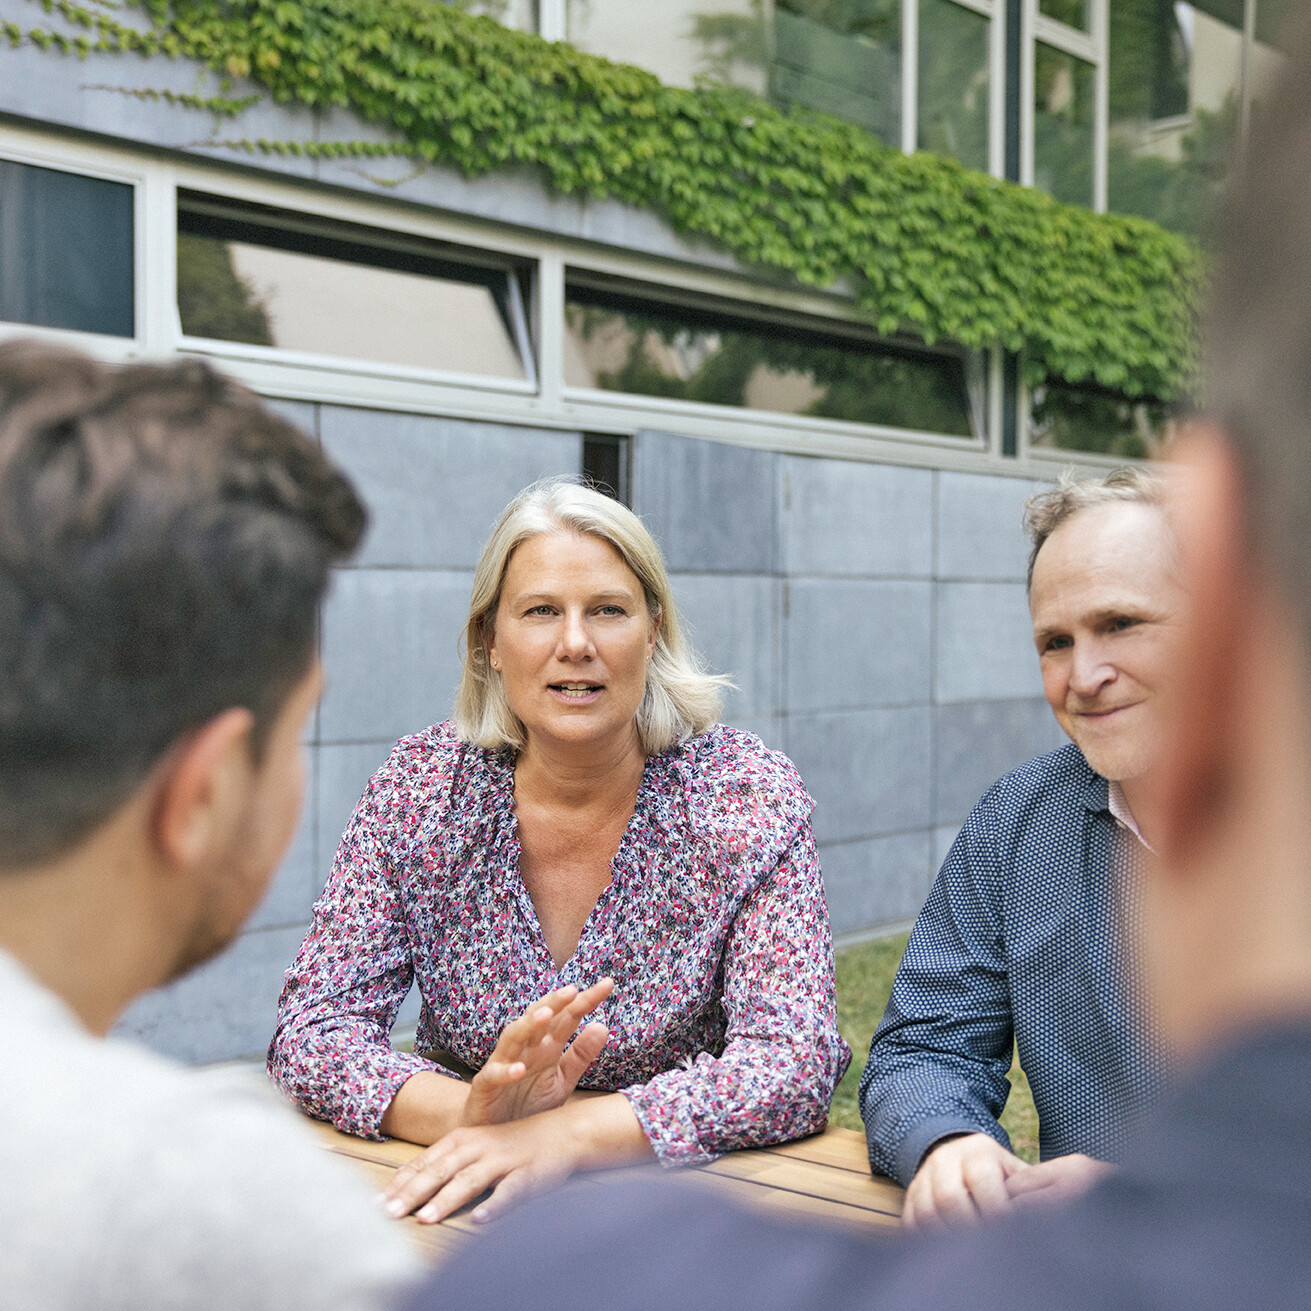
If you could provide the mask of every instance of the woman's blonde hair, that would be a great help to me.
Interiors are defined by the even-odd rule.
[[[485,545],[476,568],[465,635],[462,674],[454,705],[454,720],[459,738],[476,746],[522,748],[526,743],[525,727],[511,709],[501,678],[491,669],[488,651],[510,556],[527,538],[551,532],[574,532],[600,538],[614,548],[642,585],[650,618],[659,620],[654,652],[647,668],[646,689],[635,719],[644,752],[655,753],[705,731],[719,720],[723,689],[732,686],[727,677],[707,673],[682,632],[661,550],[636,514],[618,502],[582,484],[565,478],[548,478],[525,489],[504,510]]]

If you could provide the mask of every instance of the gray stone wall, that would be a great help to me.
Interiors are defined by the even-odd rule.
[[[792,757],[817,804],[814,818],[835,932],[846,938],[905,922],[917,913],[938,865],[970,806],[995,777],[1062,740],[1044,700],[1030,637],[1024,586],[1026,554],[1021,528],[1022,503],[1036,485],[1026,480],[774,454],[647,431],[634,438],[634,503],[665,549],[679,599],[700,650],[714,668],[733,674],[740,690],[729,699],[725,719],[757,734]]]
[[[1032,484],[1024,480],[783,455],[646,431],[633,438],[633,503],[664,547],[683,614],[707,663],[736,680],[724,717],[792,756],[816,801],[815,823],[836,934],[859,935],[912,918],[961,819],[992,778],[1059,741],[1059,733],[1044,703],[1028,634],[1020,510]],[[234,947],[190,977],[137,1002],[119,1027],[184,1060],[205,1061],[259,1053],[268,1041],[283,973],[299,944],[348,816],[369,777],[398,737],[448,715],[458,675],[457,646],[478,551],[496,514],[513,494],[541,475],[579,472],[582,435],[286,402],[281,409],[311,432],[356,481],[372,511],[371,527],[358,558],[336,574],[324,610],[320,640],[329,684],[308,736],[309,784],[301,827],[265,901]]]

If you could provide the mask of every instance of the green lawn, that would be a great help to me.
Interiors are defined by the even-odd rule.
[[[853,1051],[853,1062],[835,1093],[829,1123],[859,1130],[862,1126],[857,1101],[857,1089],[872,1034],[884,1011],[898,964],[909,937],[904,933],[846,949],[837,955],[837,1002],[840,1029]],[[1038,1126],[1027,1079],[1017,1064],[1013,1064],[1010,1074],[1012,1089],[1002,1120],[1018,1155],[1031,1162],[1037,1160]]]

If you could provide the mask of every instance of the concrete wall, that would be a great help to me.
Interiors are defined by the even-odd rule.
[[[1027,629],[1020,508],[1032,485],[1025,480],[796,457],[645,431],[633,439],[633,503],[662,543],[693,638],[712,666],[736,678],[724,717],[791,755],[816,800],[815,822],[836,933],[848,935],[907,920],[919,908],[941,856],[967,810],[991,779],[1059,740],[1042,695]],[[323,614],[321,642],[329,683],[309,736],[310,782],[301,828],[264,904],[235,946],[193,976],[138,1001],[119,1026],[167,1053],[198,1062],[257,1053],[267,1044],[283,972],[298,947],[342,829],[366,782],[398,737],[448,715],[458,674],[457,643],[478,551],[496,514],[513,494],[540,475],[580,471],[581,435],[288,402],[281,409],[313,433],[360,486],[374,517],[360,556],[336,575]]]

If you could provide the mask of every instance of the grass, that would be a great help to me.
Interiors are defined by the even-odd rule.
[[[863,1129],[857,1101],[857,1091],[871,1037],[887,1003],[896,970],[907,943],[907,933],[851,947],[837,954],[837,1005],[840,1030],[854,1052],[852,1064],[835,1092],[829,1123],[858,1130]],[[1010,1136],[1013,1148],[1023,1160],[1037,1161],[1038,1125],[1027,1078],[1014,1060],[1009,1076],[1013,1087],[1001,1120]]]

